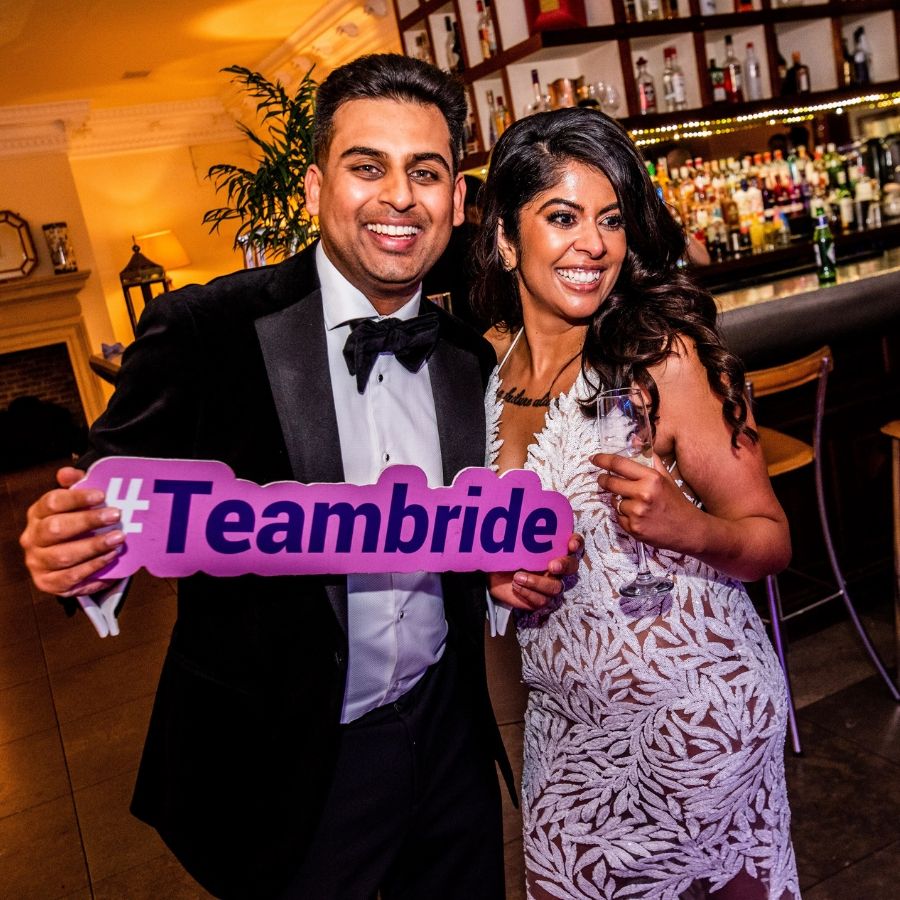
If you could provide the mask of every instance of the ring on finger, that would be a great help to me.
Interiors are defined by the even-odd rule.
[[[616,502],[615,508],[617,515],[621,515],[621,505],[624,499],[625,498],[619,495]]]

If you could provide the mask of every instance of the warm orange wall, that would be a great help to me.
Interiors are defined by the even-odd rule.
[[[79,295],[91,349],[99,353],[101,341],[110,342],[113,333],[96,260],[92,249],[91,232],[67,155],[59,153],[24,156],[0,156],[0,205],[19,214],[28,222],[38,255],[38,265],[31,275],[36,277],[52,276],[53,272],[41,226],[47,223],[64,221],[68,224],[69,234],[79,268],[92,270],[92,274]]]
[[[203,213],[222,202],[204,176],[210,165],[217,162],[244,162],[239,158],[246,147],[242,141],[231,144],[156,149],[72,160],[72,170],[93,246],[99,277],[117,340],[126,343],[133,339],[117,274],[131,258],[131,235],[171,229],[183,245],[191,262],[189,266],[169,272],[175,288],[193,282],[203,283],[211,278],[242,267],[240,256],[231,249],[234,230],[230,228],[217,235],[209,235],[207,226],[201,224]]]

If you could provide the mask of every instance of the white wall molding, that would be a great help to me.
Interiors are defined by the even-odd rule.
[[[56,103],[0,107],[0,157],[46,153],[67,153],[69,146],[69,135],[84,125],[90,113],[90,101],[73,101]]]
[[[89,101],[6,107],[0,107],[0,156],[27,155],[56,152],[79,158],[121,153],[170,146],[182,146],[233,141],[242,137],[234,120],[217,97],[196,100],[91,110]]]
[[[218,98],[205,98],[198,100],[151,104],[93,110],[88,120],[71,135],[71,157],[80,158],[172,146],[189,146],[197,144],[226,142],[241,138],[240,133],[233,118]]]

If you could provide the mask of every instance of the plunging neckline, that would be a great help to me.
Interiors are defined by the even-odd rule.
[[[494,369],[493,376],[494,384],[492,385],[495,408],[495,414],[492,419],[491,432],[488,442],[489,457],[488,462],[491,468],[499,474],[499,468],[495,462],[505,441],[500,435],[500,431],[505,402],[500,395],[502,384],[501,371],[524,332],[524,326],[518,332],[501,360]],[[533,433],[533,438],[526,446],[524,460],[521,465],[509,467],[506,471],[514,468],[526,469],[534,451],[538,448],[541,436],[547,431],[551,423],[551,419],[560,414],[560,402],[574,395],[584,381],[584,370],[579,366],[579,371],[571,387],[566,391],[561,392],[551,399],[544,415],[542,427]]]

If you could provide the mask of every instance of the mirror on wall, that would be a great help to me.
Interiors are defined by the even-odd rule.
[[[0,281],[23,277],[29,274],[37,264],[37,255],[27,222],[19,216],[8,210],[2,210],[0,214]]]

